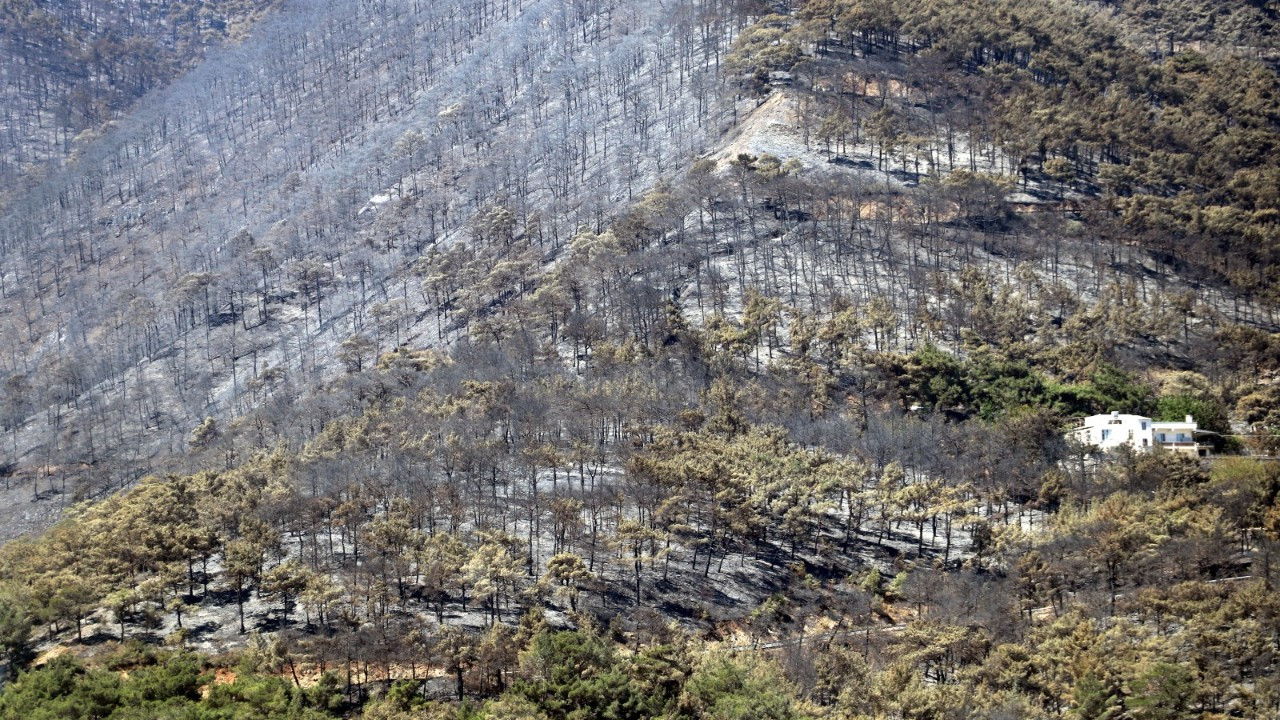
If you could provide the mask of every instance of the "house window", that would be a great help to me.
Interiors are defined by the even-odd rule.
[[[1102,429],[1101,433],[1102,435],[1102,441],[1104,442],[1108,440],[1110,436],[1111,432],[1109,429]]]
[[[1141,429],[1144,431],[1148,430],[1148,424],[1146,421],[1142,421],[1144,422],[1141,422]]]
[[[1167,442],[1165,433],[1158,433],[1157,436],[1157,440],[1162,443],[1163,443]]]

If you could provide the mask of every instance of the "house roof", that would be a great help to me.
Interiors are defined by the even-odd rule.
[[[1100,414],[1089,416],[1084,419],[1085,427],[1100,421],[1120,420],[1121,421],[1151,421],[1149,417],[1139,415],[1127,414],[1114,414],[1109,413],[1105,414]]]

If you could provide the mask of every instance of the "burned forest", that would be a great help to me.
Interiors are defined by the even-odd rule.
[[[1280,714],[1280,159],[1280,58],[1273,3],[899,0],[282,0],[94,1],[0,0],[0,718],[110,718],[786,720],[1227,720]]]

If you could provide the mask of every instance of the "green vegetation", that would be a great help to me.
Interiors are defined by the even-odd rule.
[[[161,717],[189,720],[230,720],[234,718],[261,718],[265,720],[320,720],[337,716],[327,711],[336,704],[327,694],[332,686],[323,682],[311,690],[301,691],[282,678],[240,673],[231,683],[215,681],[214,675],[206,670],[205,661],[187,653],[172,653],[143,665],[125,667],[126,672],[88,669],[76,659],[64,656],[23,674],[0,694],[0,717],[40,720],[127,720]]]
[[[931,409],[971,410],[986,420],[994,420],[1020,412],[1048,411],[1063,417],[1075,417],[1106,412],[1120,408],[1139,414],[1152,412],[1151,391],[1135,378],[1110,365],[1102,364],[1080,383],[1065,383],[1051,379],[1033,368],[1027,361],[1002,358],[989,352],[981,352],[965,361],[931,346],[904,358],[899,368],[903,397]],[[1175,406],[1162,399],[1160,406],[1162,412]]]
[[[576,720],[580,718],[610,718],[616,720],[636,720],[658,716],[677,699],[661,692],[645,693],[629,674],[627,664],[618,657],[614,648],[598,637],[572,632],[539,634],[521,655],[520,664],[526,679],[519,680],[512,693],[522,698],[549,720]],[[635,664],[637,668],[646,666],[645,661],[637,657]],[[655,689],[669,692],[671,688],[660,685]]]
[[[691,662],[687,649],[658,644],[624,659],[603,638],[584,632],[545,632],[535,635],[520,656],[520,681],[501,697],[478,705],[447,706],[424,699],[420,682],[398,681],[357,715],[372,720],[416,717],[500,720],[647,720],[654,718],[725,720],[798,720],[813,716],[775,666],[755,660],[716,656]],[[226,720],[252,717],[267,720],[316,720],[343,717],[351,710],[335,692],[331,677],[304,689],[283,678],[243,672],[228,678],[217,679],[202,660],[188,653],[172,653],[126,669],[127,673],[90,669],[66,656],[29,671],[0,694],[0,717],[76,720],[166,717],[188,720]]]

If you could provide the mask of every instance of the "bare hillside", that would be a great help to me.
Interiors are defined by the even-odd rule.
[[[292,395],[348,365],[358,366],[397,343],[440,341],[447,329],[420,325],[429,295],[451,297],[505,261],[538,264],[551,257],[582,226],[600,228],[614,208],[686,162],[723,123],[716,66],[733,35],[732,15],[707,4],[476,2],[440,3],[289,3],[237,47],[217,53],[191,73],[149,98],[61,171],[12,203],[2,222],[5,373],[11,377],[6,408],[12,458],[21,466],[108,484],[132,479],[156,453],[181,450],[202,417],[229,417],[276,392]],[[431,271],[421,259],[447,246],[458,265]]]

